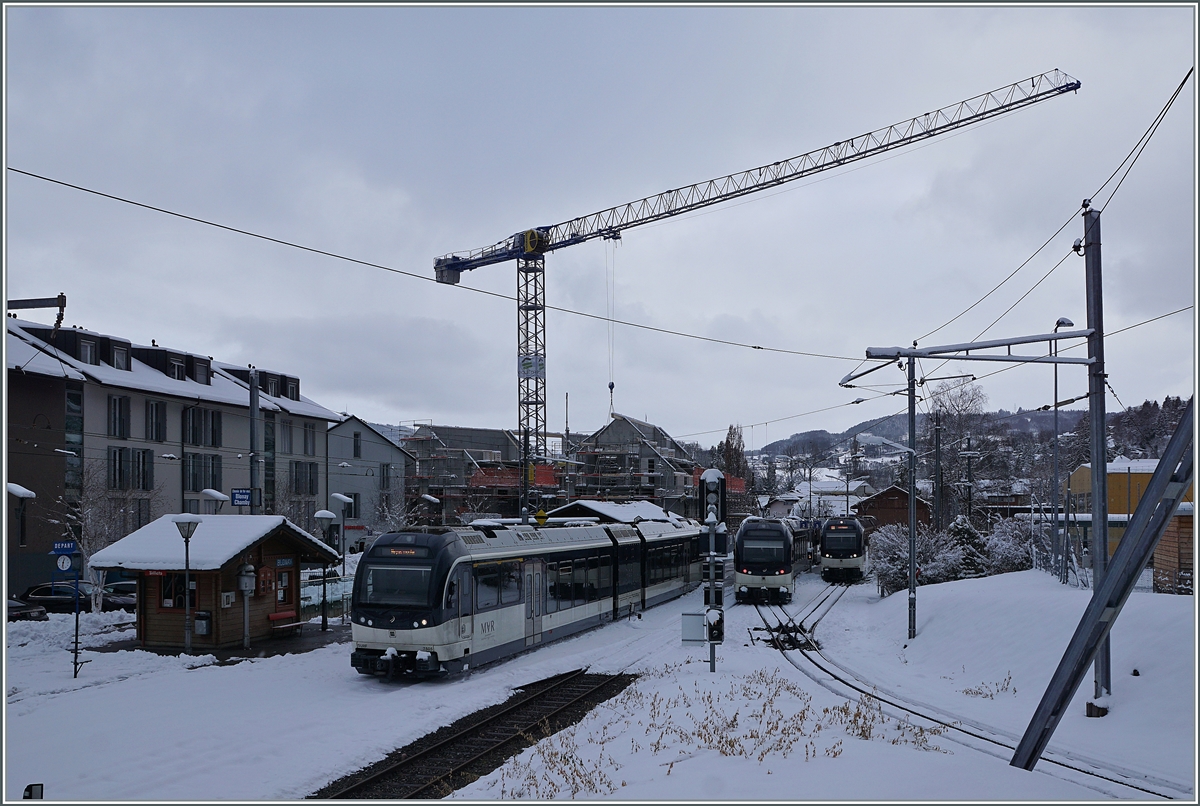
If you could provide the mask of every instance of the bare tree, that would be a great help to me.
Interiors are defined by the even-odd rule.
[[[47,522],[61,527],[63,539],[75,541],[80,553],[84,577],[93,583],[92,612],[100,612],[102,605],[102,590],[107,572],[89,569],[91,556],[163,514],[164,484],[152,485],[147,478],[141,483],[152,489],[134,489],[126,471],[118,471],[116,476],[106,460],[94,459],[81,463],[79,492],[70,491],[56,498],[46,518]]]

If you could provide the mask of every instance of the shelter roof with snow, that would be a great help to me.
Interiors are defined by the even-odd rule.
[[[189,541],[189,566],[196,571],[217,570],[268,538],[280,534],[292,538],[301,548],[301,562],[339,562],[340,554],[281,515],[204,515]],[[114,570],[178,570],[184,568],[184,544],[172,515],[167,514],[92,555],[89,564],[93,569]]]
[[[684,519],[649,501],[613,502],[607,501],[579,500],[547,512],[548,517],[599,517],[601,523],[634,523],[640,520],[683,522]]]

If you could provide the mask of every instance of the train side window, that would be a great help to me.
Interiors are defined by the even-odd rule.
[[[593,601],[597,600],[600,583],[599,557],[593,556],[588,558],[588,576],[586,592],[587,601]]]
[[[561,562],[559,565],[559,573],[556,587],[557,597],[560,602],[559,609],[569,609],[572,604],[572,585],[573,563],[569,562]]]
[[[544,579],[545,590],[544,594],[545,612],[557,612],[557,598],[556,594],[557,578],[557,563],[547,563]]]
[[[447,583],[445,603],[444,607],[448,610],[454,610],[456,606],[458,590],[456,581],[451,577]]]
[[[480,611],[496,607],[499,603],[499,565],[492,564],[475,568],[476,596],[476,602]]]
[[[522,578],[518,562],[506,562],[501,564],[500,580],[501,584],[500,593],[500,604],[511,604],[521,601],[521,587]]]
[[[599,584],[601,592],[605,595],[610,595],[612,587],[612,564],[610,556],[606,555],[600,557]]]
[[[572,591],[573,605],[576,606],[585,603],[586,599],[585,595],[587,579],[587,560],[582,558],[574,563],[574,569]]]
[[[465,565],[460,567],[458,575],[459,581],[460,606],[459,613],[463,616],[467,616],[472,614],[472,588],[471,569]]]

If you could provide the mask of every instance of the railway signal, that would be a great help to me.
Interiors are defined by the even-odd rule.
[[[724,634],[724,622],[723,611],[719,608],[711,608],[706,611],[706,620],[707,636],[710,646],[723,642]]]
[[[447,254],[434,260],[435,277],[439,283],[458,284],[463,272],[498,263],[516,261],[517,271],[519,429],[530,434],[534,456],[547,456],[545,313],[545,256],[548,252],[597,238],[619,241],[623,230],[680,215],[865,159],[1080,89],[1081,82],[1056,69],[898,123],[788,159],[665,192],[554,225],[524,229],[492,245],[462,253]]]

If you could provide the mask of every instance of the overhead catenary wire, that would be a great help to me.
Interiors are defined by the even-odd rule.
[[[288,247],[439,285],[435,278],[266,235],[171,210],[13,167],[6,170],[25,176],[152,211]],[[545,309],[571,315],[659,333],[711,343],[778,354],[802,356],[844,361],[861,362],[861,358],[757,345],[695,334],[662,327],[627,321],[559,306],[546,304]],[[516,296],[460,284],[452,287],[512,302],[517,302]]]
[[[1121,171],[1122,167],[1129,163],[1121,179],[1108,197],[1104,206],[1110,203],[1156,131],[1194,71],[1194,66],[1188,72],[1147,129],[1112,173],[1089,198],[1096,199],[1104,189]],[[930,331],[918,337],[916,341],[922,341],[953,323],[987,299],[1004,285],[1026,266],[1060,234],[1074,219],[1076,214],[1074,211],[1069,218],[1028,258],[982,297],[946,322]],[[1008,313],[1017,303],[1015,303],[990,325],[989,329]],[[1018,303],[1025,298],[1023,295]]]

